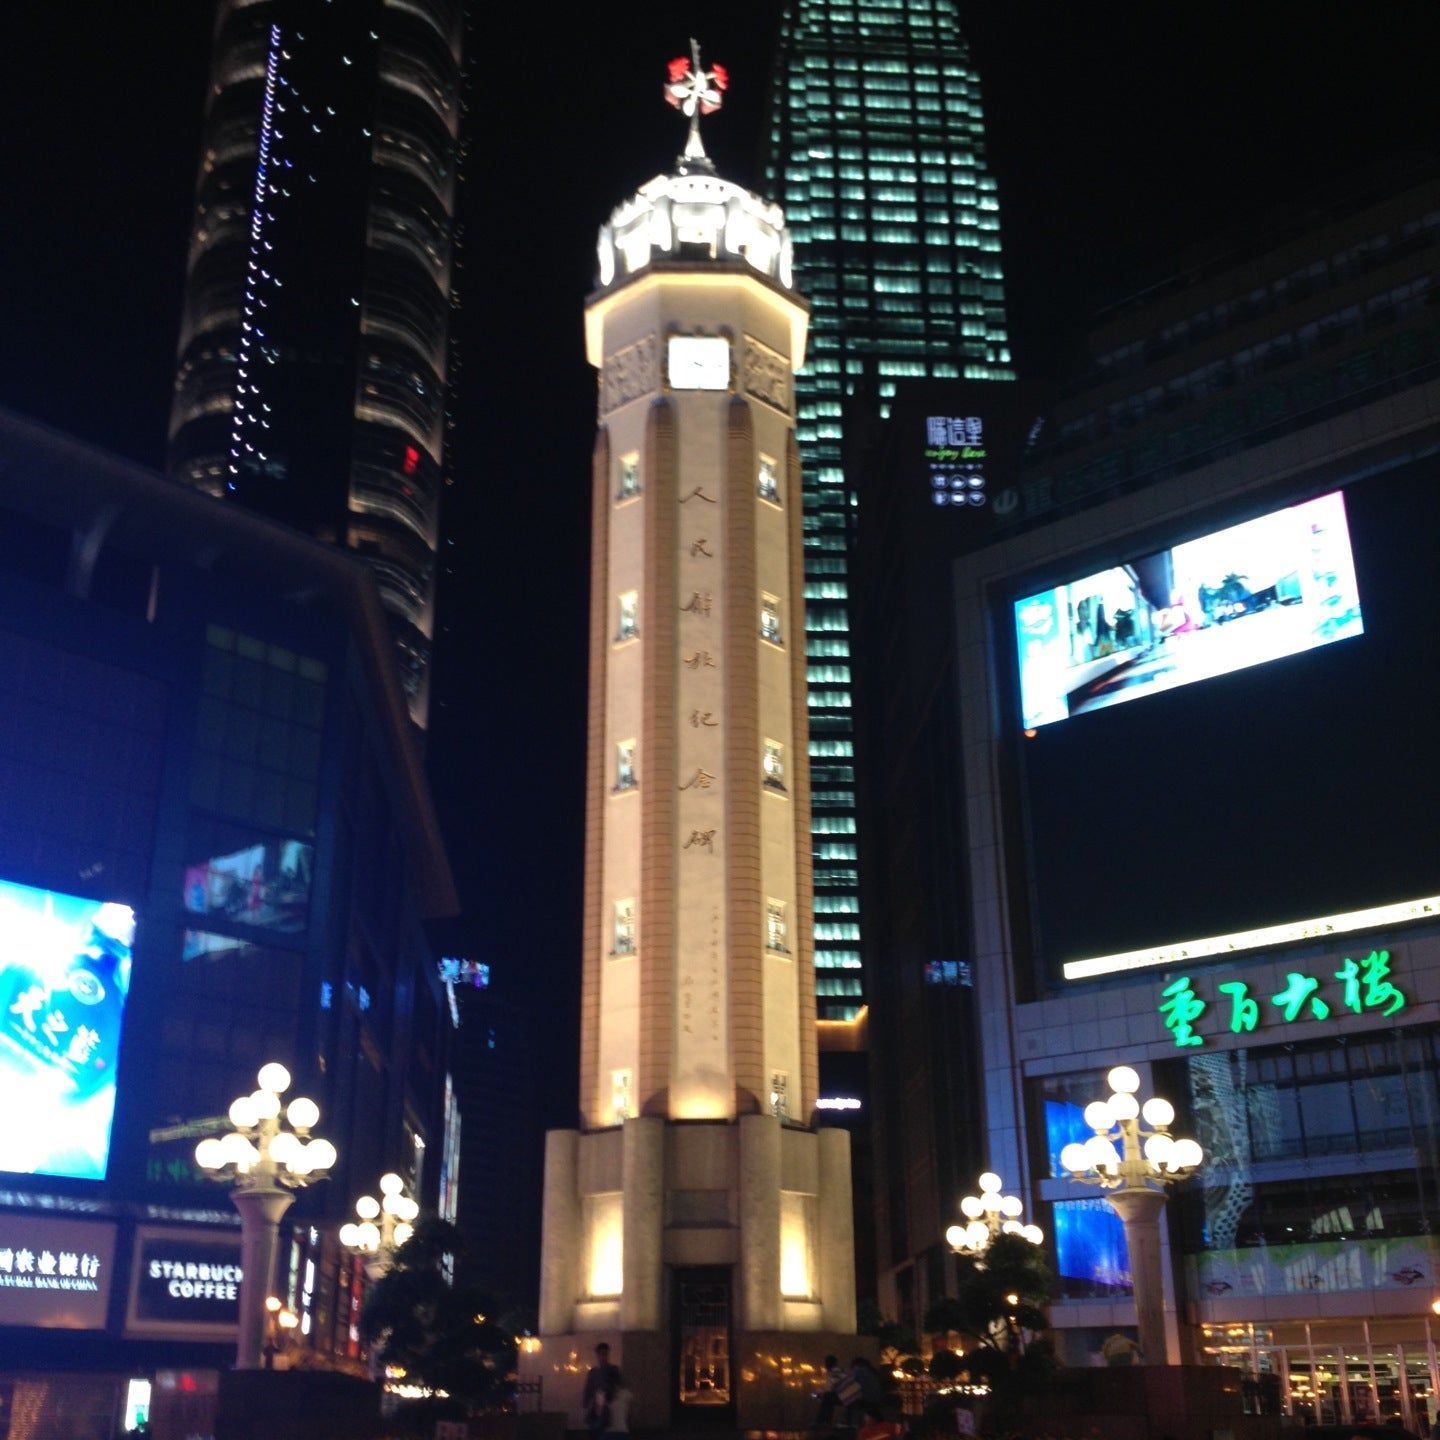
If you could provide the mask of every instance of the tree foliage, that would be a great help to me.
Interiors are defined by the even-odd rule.
[[[1020,1236],[1000,1234],[982,1258],[958,1255],[956,1292],[933,1303],[924,1316],[924,1326],[931,1335],[956,1335],[963,1343],[962,1349],[937,1348],[931,1358],[930,1376],[943,1386],[983,1387],[990,1392],[989,1410],[992,1419],[1011,1416],[1024,1396],[1043,1386],[1055,1370],[1053,1346],[1040,1334],[1048,1325],[1044,1307],[1053,1281],[1039,1248]],[[934,1423],[953,1433],[953,1417],[946,1423],[938,1414],[964,1402],[956,1395],[939,1397]]]
[[[433,1216],[420,1217],[411,1238],[395,1252],[393,1267],[369,1289],[361,1318],[361,1334],[383,1365],[404,1369],[406,1381],[446,1394],[467,1411],[497,1397],[514,1362],[514,1338],[500,1325],[487,1295],[473,1284],[454,1284],[447,1276],[447,1259],[463,1252],[463,1241],[456,1227]]]
[[[924,1316],[925,1329],[932,1334],[955,1333],[978,1346],[1007,1353],[1019,1348],[1021,1333],[1045,1330],[1047,1321],[1043,1307],[1049,1294],[1052,1279],[1039,1248],[1020,1236],[1003,1234],[996,1237],[982,1259],[969,1255],[956,1256],[957,1280],[954,1294],[934,1302]]]

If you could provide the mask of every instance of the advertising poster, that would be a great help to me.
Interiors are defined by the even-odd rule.
[[[1342,493],[1334,492],[1191,540],[1023,598],[1014,604],[1023,724],[1028,729],[1281,658],[1362,634],[1364,627]]]
[[[104,1329],[114,1260],[115,1230],[111,1224],[37,1217],[26,1213],[0,1213],[0,1326],[87,1329]]]
[[[1191,1292],[1203,1300],[1226,1301],[1268,1296],[1412,1290],[1430,1297],[1440,1276],[1440,1242],[1430,1236],[1383,1237],[1356,1235],[1341,1239],[1208,1251],[1186,1259],[1191,1275]]]
[[[116,1072],[131,968],[135,915],[129,907],[0,881],[0,1112],[7,1118],[0,1128],[0,1171],[96,1180],[106,1176],[115,1101]]]

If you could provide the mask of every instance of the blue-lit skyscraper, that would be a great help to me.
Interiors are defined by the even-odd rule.
[[[794,240],[799,285],[814,307],[808,363],[798,378],[799,435],[804,467],[804,536],[815,859],[815,948],[819,1018],[849,1020],[863,1004],[850,681],[848,558],[855,515],[854,488],[842,469],[842,410],[851,396],[869,397],[884,412],[900,377],[1011,379],[1005,320],[996,187],[986,167],[978,79],[959,29],[954,0],[787,0],[770,105],[765,190],[783,204]]]

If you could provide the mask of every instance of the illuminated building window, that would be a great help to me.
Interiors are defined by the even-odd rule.
[[[783,743],[768,739],[764,740],[763,783],[766,788],[785,792],[785,756]]]
[[[633,1070],[626,1068],[611,1071],[611,1108],[613,1121],[618,1123],[630,1117],[633,1113]]]
[[[623,501],[640,495],[639,455],[633,454],[623,457],[620,461],[620,468],[617,500]]]
[[[760,632],[763,639],[778,646],[783,644],[780,610],[780,603],[777,597],[766,594],[761,596]]]
[[[766,948],[771,952],[782,955],[789,955],[788,938],[787,907],[785,902],[773,899],[767,899],[767,915]]]
[[[637,784],[635,765],[636,742],[633,738],[617,742],[616,779],[615,790],[619,792],[634,789]]]
[[[586,1201],[588,1242],[588,1299],[619,1297],[623,1289],[624,1232],[622,1194],[617,1191],[588,1196]]]
[[[618,604],[619,610],[618,625],[615,640],[619,643],[634,639],[638,636],[638,592],[631,590],[620,595]]]
[[[759,460],[757,491],[760,498],[779,505],[778,475],[776,461],[762,455]]]
[[[635,935],[635,902],[632,897],[615,902],[614,912],[613,953],[618,956],[626,956],[636,954]]]

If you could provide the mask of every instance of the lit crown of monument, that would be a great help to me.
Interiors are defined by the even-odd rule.
[[[690,120],[685,152],[677,159],[674,173],[655,177],[614,210],[598,234],[599,282],[603,289],[641,271],[657,257],[743,259],[755,270],[789,289],[793,284],[793,251],[782,208],[718,176],[700,138],[699,119],[718,111],[730,80],[724,66],[703,69],[698,42],[691,40],[691,56],[670,61],[664,98]]]

